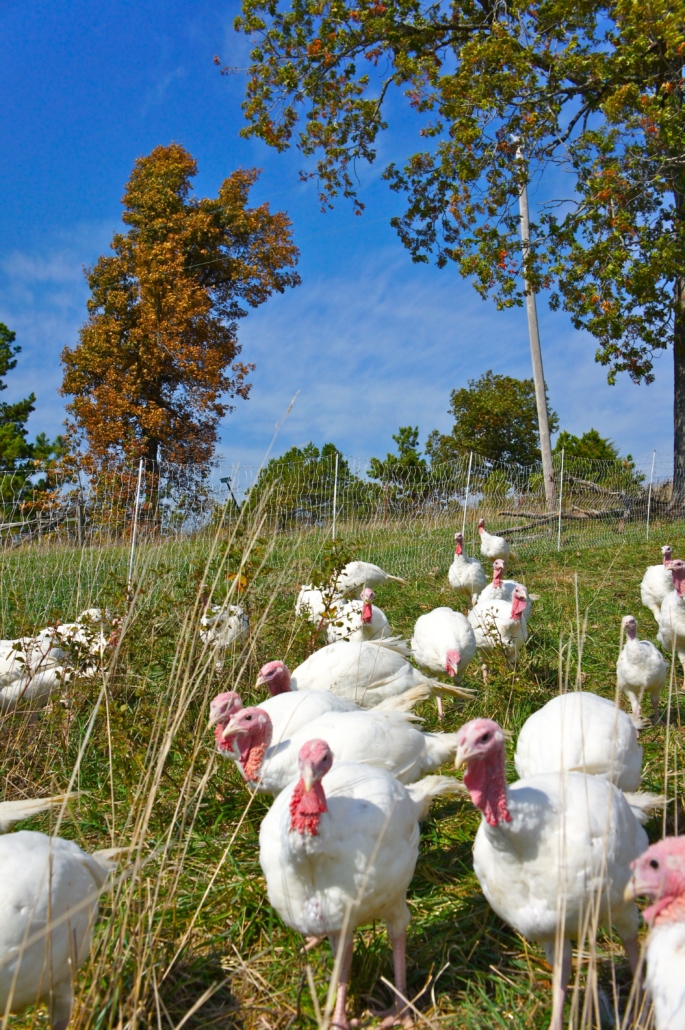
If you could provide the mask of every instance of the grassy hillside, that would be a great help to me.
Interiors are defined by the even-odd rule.
[[[76,1027],[259,1027],[315,1026],[307,962],[322,1005],[332,964],[326,945],[303,957],[300,937],[284,927],[268,905],[258,860],[258,829],[269,799],[249,796],[233,764],[216,756],[207,723],[209,699],[221,689],[238,689],[246,702],[260,700],[252,688],[260,665],[278,656],[294,668],[316,643],[293,615],[297,586],[325,562],[325,548],[318,537],[260,540],[256,531],[142,549],[131,603],[126,596],[127,551],[16,551],[5,558],[0,603],[3,636],[32,630],[52,617],[70,618],[95,600],[125,620],[118,649],[96,678],[74,682],[37,717],[28,711],[0,718],[3,798],[79,789],[59,831],[91,849],[131,843],[129,866],[103,901],[92,962],[81,974]],[[550,972],[540,949],[520,939],[490,912],[471,869],[471,844],[480,819],[467,800],[455,798],[437,802],[422,832],[421,853],[409,900],[412,916],[408,947],[409,991],[431,1026],[544,1028],[549,1018]],[[641,635],[654,639],[657,625],[638,599],[643,567],[660,559],[661,532],[655,526],[649,546],[618,536],[612,547],[515,557],[509,571],[542,598],[535,604],[528,647],[514,672],[496,660],[485,678],[476,660],[466,680],[478,693],[469,703],[448,703],[441,729],[454,730],[473,715],[489,715],[515,734],[526,717],[564,687],[577,685],[613,698],[621,615],[636,614]],[[421,558],[421,540],[413,533],[404,550],[396,532],[384,556],[381,537],[356,552],[411,576],[406,588],[393,583],[376,594],[395,631],[409,636],[416,617],[440,604],[457,605],[446,582],[451,553],[448,534],[439,560]],[[643,732],[645,787],[671,797],[664,823],[670,833],[683,826],[679,783],[682,760],[682,675],[678,669],[667,724]],[[202,596],[224,597],[239,582],[253,628],[248,647],[218,671],[196,635]],[[370,998],[388,1003],[381,977],[392,978],[390,950],[383,928],[369,927],[356,936],[351,1008],[361,1018]],[[610,1026],[616,996],[621,1004],[630,985],[627,966],[618,942],[602,935],[590,966],[594,987],[588,995]],[[580,965],[575,1025],[596,1025],[592,1006],[584,1017],[586,959]],[[8,1021],[12,1028],[48,1025],[41,1010]],[[419,708],[428,728],[438,728],[434,701]],[[675,554],[685,553],[685,534],[667,530]],[[663,833],[661,817],[647,827],[653,840]],[[48,830],[47,816],[26,825]]]

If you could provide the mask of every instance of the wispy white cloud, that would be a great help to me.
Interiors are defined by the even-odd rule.
[[[241,328],[245,359],[257,361],[252,398],[226,420],[222,448],[227,457],[244,462],[259,461],[277,421],[298,389],[297,405],[280,432],[280,449],[312,439],[319,444],[332,439],[345,451],[363,457],[394,447],[390,436],[402,424],[419,425],[423,441],[433,427],[446,432],[451,424],[447,410],[450,392],[488,369],[525,378],[531,376],[527,326],[523,310],[499,312],[452,272],[412,266],[401,252],[390,250],[375,255],[352,273],[332,275],[325,270],[291,294],[274,300],[251,316]],[[657,384],[638,388],[624,378],[614,387],[607,386],[605,371],[594,362],[595,343],[588,337],[573,330],[565,316],[541,310],[541,331],[551,404],[559,413],[562,427],[579,434],[593,426],[616,441],[623,452],[641,454],[653,448],[669,451],[672,378],[667,354],[659,364]]]
[[[334,441],[346,452],[363,458],[393,448],[391,435],[399,425],[419,425],[423,441],[431,429],[449,430],[448,393],[488,369],[527,378],[531,371],[524,311],[497,312],[491,303],[483,301],[452,271],[413,265],[399,247],[389,245],[368,256],[346,252],[342,259],[331,244],[323,255],[315,239],[304,243],[303,286],[273,299],[245,319],[239,328],[244,360],[257,362],[251,398],[225,419],[221,451],[229,460],[258,465],[295,393],[299,399],[279,433],[275,454],[297,443]],[[32,431],[58,432],[64,416],[63,401],[57,392],[61,379],[59,355],[65,345],[73,345],[85,316],[87,289],[81,268],[107,249],[113,226],[77,227],[69,238],[57,237],[39,253],[17,251],[0,262],[0,318],[14,329],[23,348],[18,367],[9,378],[8,401],[35,391],[38,405],[31,422]],[[666,452],[671,446],[672,376],[669,353],[657,365],[657,384],[638,388],[625,379],[608,388],[604,370],[594,362],[595,343],[572,329],[565,316],[548,312],[541,304],[541,333],[551,403],[560,415],[562,427],[580,433],[592,426],[615,440],[624,453],[643,454],[655,447]]]

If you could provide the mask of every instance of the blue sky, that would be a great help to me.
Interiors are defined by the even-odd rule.
[[[500,313],[453,270],[414,265],[387,223],[403,202],[379,180],[383,166],[415,145],[415,123],[396,103],[397,131],[382,142],[376,166],[361,172],[366,214],[358,219],[346,205],[321,215],[314,186],[298,182],[301,160],[295,151],[279,156],[259,142],[239,140],[242,76],[221,77],[212,62],[215,53],[230,65],[245,65],[245,42],[231,30],[238,4],[198,0],[193,5],[175,0],[0,0],[2,161],[0,224],[0,319],[15,330],[23,351],[3,399],[12,400],[34,390],[38,399],[30,430],[57,433],[64,418],[59,357],[62,348],[75,342],[88,299],[82,269],[96,260],[120,225],[120,195],[135,158],[172,139],[185,145],[198,161],[197,193],[214,194],[223,178],[239,165],[264,169],[253,199],[290,212],[301,254],[302,285],[249,314],[239,327],[244,360],[257,363],[251,396],[222,425],[221,451],[228,460],[249,464],[260,461],[294,394],[299,393],[292,411],[280,430],[275,453],[295,444],[333,440],[344,452],[361,457],[386,453],[399,424],[419,425],[422,442],[431,429],[449,430],[448,393],[489,368],[505,374],[531,375],[525,311]],[[657,383],[637,388],[626,378],[608,388],[604,370],[594,362],[594,341],[574,331],[567,318],[540,305],[541,333],[550,400],[565,429],[579,434],[592,426],[634,455],[671,450],[672,370],[670,351],[657,362]]]

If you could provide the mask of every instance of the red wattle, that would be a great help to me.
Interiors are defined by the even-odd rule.
[[[504,755],[499,755],[488,759],[470,761],[464,776],[464,783],[469,791],[473,803],[482,813],[487,823],[492,826],[496,826],[502,821],[512,821],[507,805],[506,786],[504,763]]]
[[[217,724],[215,728],[215,740],[218,750],[223,753],[231,753],[233,749],[233,745],[235,741],[235,736],[231,736],[227,738],[223,739],[223,732],[224,728],[221,724]]]
[[[685,896],[681,895],[665,895],[652,905],[645,909],[642,914],[646,922],[659,925],[671,922],[682,922],[685,918]]]
[[[301,834],[318,835],[318,827],[321,814],[328,811],[322,783],[318,780],[314,784],[311,791],[307,792],[303,781],[301,778],[294,788],[289,805],[291,820],[290,829]]]
[[[364,603],[362,611],[362,622],[366,624],[370,623],[372,620],[373,611],[371,603]]]

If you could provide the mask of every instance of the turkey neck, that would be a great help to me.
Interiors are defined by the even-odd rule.
[[[685,895],[680,894],[676,895],[665,895],[643,911],[643,916],[646,922],[658,926],[685,920]]]
[[[257,781],[260,777],[260,772],[263,759],[271,740],[271,730],[264,732],[241,735],[235,739],[240,755],[239,761],[247,782]]]
[[[501,752],[483,759],[471,759],[463,778],[464,783],[469,791],[473,804],[481,811],[486,822],[491,826],[496,826],[502,821],[511,822],[511,817],[508,810],[505,771],[504,754]]]
[[[289,809],[291,817],[290,829],[303,835],[318,836],[319,821],[321,814],[328,811],[323,785],[320,781],[315,781],[310,791],[306,790],[304,782],[301,777],[294,789],[289,805]]]

